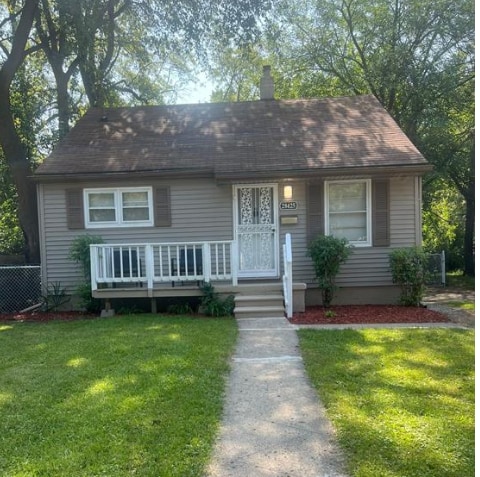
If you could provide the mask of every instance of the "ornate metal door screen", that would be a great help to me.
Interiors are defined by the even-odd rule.
[[[276,214],[276,195],[273,186],[253,186],[237,187],[236,195],[237,219],[236,230],[239,254],[239,275],[254,277],[268,277],[277,275],[277,249],[276,245],[277,237]]]

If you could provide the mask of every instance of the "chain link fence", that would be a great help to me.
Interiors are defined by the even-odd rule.
[[[0,313],[11,313],[20,311],[37,304],[41,301],[42,292],[41,287],[41,270],[40,266],[0,266]]]

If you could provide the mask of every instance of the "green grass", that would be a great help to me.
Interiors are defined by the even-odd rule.
[[[454,271],[446,273],[446,283],[447,287],[462,288],[466,290],[475,290],[475,277],[464,276],[462,271]]]
[[[468,311],[474,311],[475,309],[475,303],[472,301],[450,301],[446,303],[446,304],[455,308],[459,308]]]
[[[237,331],[234,319],[201,319],[143,315],[71,322],[53,322],[46,324],[0,324],[0,475],[9,477],[44,476],[116,476],[186,477],[202,475],[209,458],[221,416],[224,384]]]
[[[339,441],[346,453],[351,477],[458,477],[474,476],[474,332],[469,330],[435,329],[422,330],[416,329],[398,330],[352,330],[336,331],[300,330],[300,342],[308,373],[312,382],[317,389],[338,432]]]

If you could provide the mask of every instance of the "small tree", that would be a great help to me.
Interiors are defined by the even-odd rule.
[[[334,291],[336,290],[335,280],[342,264],[346,261],[352,252],[352,248],[347,239],[320,235],[315,238],[308,246],[308,254],[312,259],[317,281],[322,293],[322,301],[324,307],[329,307],[333,298]]]
[[[425,291],[425,287],[428,277],[428,255],[419,248],[413,247],[393,250],[389,256],[393,282],[399,285],[401,289],[400,304],[407,306],[420,306]]]
[[[91,290],[91,271],[90,266],[91,262],[90,257],[90,244],[98,244],[105,243],[101,236],[93,236],[86,234],[88,235],[80,236],[73,240],[70,249],[69,258],[75,262],[81,264],[84,277],[84,282],[77,287],[77,292],[80,298],[82,306],[89,312],[98,312],[102,306],[100,300],[92,297]]]

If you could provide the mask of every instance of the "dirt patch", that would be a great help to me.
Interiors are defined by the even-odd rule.
[[[45,312],[23,313],[0,314],[0,322],[35,322],[64,321],[72,321],[82,319],[90,319],[97,318],[99,315],[94,315],[83,312],[67,311],[69,312]]]
[[[306,307],[305,313],[294,313],[290,321],[294,324],[357,324],[380,323],[418,323],[449,322],[448,317],[439,312],[422,307],[387,306],[379,305],[346,305],[344,306],[332,306],[326,310],[326,309],[320,306]]]

